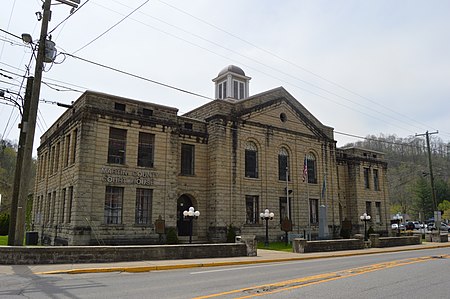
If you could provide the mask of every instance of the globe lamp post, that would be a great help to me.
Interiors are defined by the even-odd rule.
[[[269,209],[265,209],[265,211],[261,213],[260,212],[260,216],[261,220],[265,220],[265,226],[266,230],[265,235],[265,247],[268,247],[269,245],[268,228],[268,221],[273,219],[274,217],[274,213],[269,211]]]
[[[395,221],[396,219],[397,225],[397,235],[400,236],[400,224],[403,220],[403,216],[399,213],[397,213],[394,217],[393,217]]]
[[[194,207],[190,207],[189,210],[187,210],[183,211],[183,216],[189,220],[189,241],[190,245],[192,243],[193,225],[193,220],[198,218],[200,214],[200,212],[199,211],[195,211]]]
[[[360,216],[360,220],[364,222],[364,229],[365,235],[364,233],[365,239],[366,242],[368,240],[367,235],[367,222],[371,220],[371,216],[366,213],[364,213],[364,214]]]

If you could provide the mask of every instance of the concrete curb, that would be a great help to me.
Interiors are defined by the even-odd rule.
[[[284,262],[306,260],[320,259],[340,257],[367,255],[385,253],[431,249],[444,248],[450,247],[450,243],[440,243],[435,245],[424,247],[403,248],[399,247],[391,248],[381,248],[370,251],[364,251],[357,250],[349,252],[331,252],[324,255],[314,255],[284,258],[263,259],[257,260],[229,261],[219,262],[191,263],[168,265],[145,266],[123,267],[109,267],[61,270],[38,272],[34,273],[38,275],[55,274],[77,274],[96,273],[119,272],[125,272],[134,273],[154,271],[168,270],[192,268],[229,266],[267,263]]]

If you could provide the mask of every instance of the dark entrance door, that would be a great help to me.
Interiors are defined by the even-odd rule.
[[[187,210],[192,206],[192,202],[190,198],[186,195],[182,195],[177,201],[177,225],[178,235],[181,236],[189,236],[190,234],[190,223],[189,219],[185,219],[183,216],[183,211]]]

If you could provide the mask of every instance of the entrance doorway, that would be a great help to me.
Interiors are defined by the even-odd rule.
[[[193,206],[192,201],[190,197],[186,195],[183,195],[177,199],[177,225],[178,235],[181,236],[189,236],[190,234],[190,223],[189,219],[185,219],[182,212],[189,209],[189,207]]]

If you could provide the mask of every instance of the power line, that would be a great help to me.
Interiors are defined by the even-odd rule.
[[[118,22],[116,23],[101,34],[95,38],[85,45],[74,52],[72,53],[74,54],[82,50],[94,42],[107,33],[122,22],[147,3],[150,1],[148,0],[147,0],[144,2],[139,6],[123,18]]]
[[[120,73],[139,79],[159,85],[172,89],[192,95],[210,100],[214,100],[213,99],[190,91],[179,88],[176,87],[171,85],[159,82],[145,77],[137,75],[115,68],[99,63],[67,53],[62,53],[76,59],[78,59],[91,64],[99,66],[103,68],[111,70]]]
[[[77,12],[86,4],[91,0],[87,0],[75,10],[68,15],[70,16],[68,16],[59,23],[51,30],[48,32],[48,36],[50,34],[57,29],[60,25],[64,23]]]
[[[16,2],[16,0],[14,0],[12,8],[10,14],[7,26],[7,28],[8,30],[11,22],[11,21],[15,6]],[[0,60],[3,54],[4,48],[4,46],[5,45],[3,42],[2,47],[2,48],[0,52]],[[7,31],[1,30],[4,32],[5,32]],[[7,32],[9,35],[10,33]]]
[[[21,37],[14,34],[5,30],[0,28],[0,32],[1,31],[18,39],[22,40],[22,39]]]

